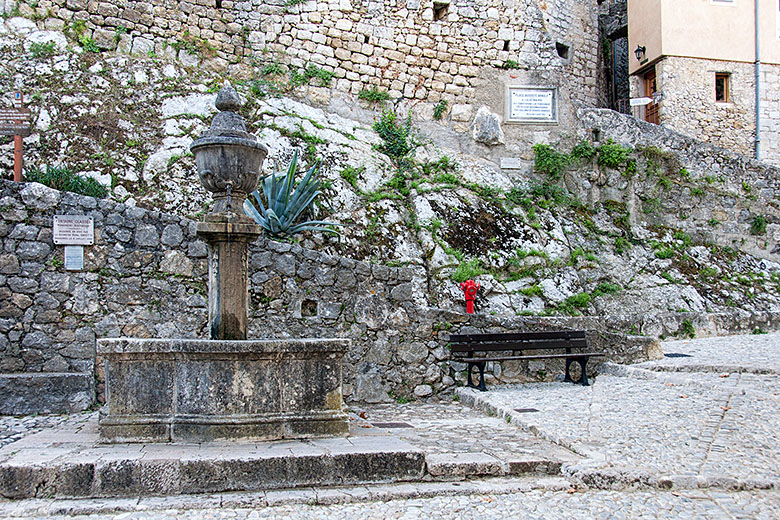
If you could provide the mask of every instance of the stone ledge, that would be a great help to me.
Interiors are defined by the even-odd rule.
[[[337,439],[263,447],[256,445],[237,444],[195,448],[190,445],[149,445],[144,449],[150,452],[141,457],[128,452],[124,458],[119,447],[112,448],[118,456],[104,460],[91,453],[104,448],[82,451],[76,450],[44,466],[12,457],[0,465],[0,496],[12,499],[51,497],[118,497],[212,493],[230,491],[257,491],[318,485],[322,486],[421,480],[425,470],[425,457],[422,451],[393,437],[375,437],[366,442],[352,442],[348,439]]]
[[[79,412],[87,409],[94,401],[94,379],[91,373],[25,373],[23,374],[0,374],[0,415],[14,415]]]

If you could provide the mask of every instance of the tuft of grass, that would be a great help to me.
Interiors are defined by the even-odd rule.
[[[87,52],[96,53],[100,53],[100,50],[95,41],[90,37],[86,37],[86,35],[79,36],[79,45]]]
[[[433,113],[433,118],[436,120],[441,120],[447,108],[448,103],[446,99],[442,99],[434,108]]]
[[[390,99],[389,93],[385,91],[380,91],[375,85],[370,88],[361,90],[358,94],[358,98],[369,102],[378,103],[382,103]]]
[[[382,144],[376,145],[376,149],[390,158],[399,170],[404,169],[409,166],[411,162],[410,157],[414,151],[420,144],[414,136],[412,131],[411,114],[404,119],[400,119],[392,110],[383,110],[381,117],[374,122],[372,126],[382,140]]]
[[[533,146],[534,156],[534,169],[538,172],[544,173],[554,180],[558,180],[565,169],[570,163],[569,155],[559,152],[549,145],[540,143]]]
[[[680,325],[675,335],[678,337],[686,337],[691,339],[695,337],[695,329],[690,319],[685,319]]]
[[[625,253],[626,251],[630,249],[631,245],[630,241],[622,237],[616,237],[614,241],[614,249],[615,253],[621,255]]]
[[[105,198],[108,194],[108,189],[93,178],[84,176],[70,170],[67,166],[58,165],[56,166],[47,166],[44,168],[34,168],[26,173],[26,180],[30,182],[37,182],[58,190],[71,192],[97,198]]]
[[[620,285],[607,282],[601,282],[592,293],[592,297],[595,298],[603,295],[614,294],[619,292],[623,289]]]
[[[482,268],[479,259],[475,259],[468,261],[461,261],[456,270],[451,274],[451,280],[457,283],[461,283],[471,279],[473,279],[485,272]]]
[[[30,53],[31,57],[35,59],[39,59],[51,57],[56,54],[56,45],[54,41],[47,42],[35,42],[31,44],[30,49]]]
[[[586,308],[591,302],[591,297],[589,293],[582,292],[569,297],[557,306],[557,310],[572,315],[579,314],[578,309]]]
[[[629,156],[632,151],[631,148],[625,148],[611,139],[608,139],[605,143],[601,145],[598,151],[598,165],[616,169],[622,164],[626,162]]]
[[[357,168],[350,166],[346,166],[340,173],[341,178],[343,179],[354,188],[357,189],[357,181],[361,174],[366,170],[365,166],[361,166]]]
[[[767,228],[767,221],[765,217],[761,216],[756,216],[751,223],[750,230],[751,235],[762,235],[766,234]]]
[[[543,288],[539,284],[535,284],[527,288],[519,289],[519,293],[529,297],[538,296],[543,296]]]

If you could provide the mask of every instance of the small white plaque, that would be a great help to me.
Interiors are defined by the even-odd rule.
[[[521,158],[507,157],[503,157],[500,161],[500,165],[501,169],[523,169],[526,163]]]
[[[64,265],[66,270],[83,270],[84,266],[84,250],[83,246],[64,246]]]
[[[56,245],[94,245],[94,221],[93,217],[80,215],[55,215],[53,223],[53,240]]]
[[[641,97],[639,98],[631,98],[630,101],[630,106],[643,106],[649,104],[653,102],[653,98],[645,97]]]
[[[557,89],[553,87],[540,87],[508,86],[507,105],[508,109],[507,122],[534,123],[557,123]]]

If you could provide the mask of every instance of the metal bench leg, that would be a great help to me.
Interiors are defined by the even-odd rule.
[[[477,388],[476,387],[473,383],[472,378],[472,368],[478,364],[473,362],[468,362],[467,381],[467,387],[473,388]]]
[[[478,386],[476,387],[481,391],[487,391],[484,375],[486,364],[486,362],[480,362],[479,361],[478,366],[480,373],[480,382]]]
[[[590,386],[587,378],[586,367],[589,357],[585,357],[577,360],[581,368],[581,376],[580,383],[584,386]]]
[[[475,388],[481,391],[487,391],[484,378],[484,374],[486,362],[468,362],[467,387]],[[475,365],[479,371],[479,384],[474,386],[472,379],[472,369]]]
[[[571,377],[570,372],[570,366],[573,361],[574,360],[570,358],[566,358],[565,363],[565,376],[563,381],[566,382],[574,382]]]

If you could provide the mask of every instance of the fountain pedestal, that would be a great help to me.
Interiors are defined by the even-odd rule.
[[[247,340],[249,298],[248,293],[248,244],[260,236],[262,228],[249,217],[232,214],[213,214],[207,216],[204,221],[197,224],[197,233],[208,245],[209,285],[209,326],[211,339],[234,340]]]
[[[342,363],[349,339],[247,340],[248,320],[248,244],[261,234],[262,228],[242,213],[244,199],[255,187],[267,149],[246,131],[243,119],[237,112],[241,102],[234,89],[227,85],[217,96],[216,105],[219,110],[209,130],[191,145],[200,179],[205,188],[214,194],[214,208],[197,227],[197,233],[209,246],[209,320],[210,340],[180,339],[107,339],[98,341],[97,353],[106,360],[106,404],[100,416],[100,436],[104,442],[204,442],[216,440],[268,440],[343,435],[348,433],[348,418],[342,407]]]

